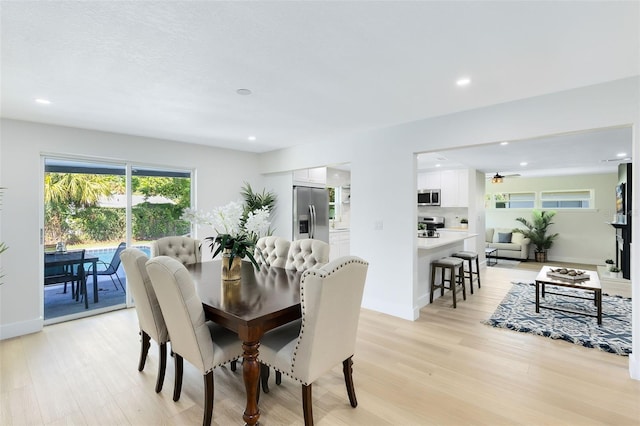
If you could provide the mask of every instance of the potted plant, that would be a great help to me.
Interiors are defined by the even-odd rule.
[[[614,263],[613,259],[606,259],[605,262],[605,264],[610,265],[614,265]]]
[[[532,220],[530,223],[527,219],[520,217],[515,220],[525,225],[526,229],[515,228],[512,232],[521,233],[526,238],[530,239],[535,248],[535,260],[538,262],[547,262],[547,251],[553,244],[554,240],[558,237],[559,233],[547,234],[548,227],[553,224],[552,219],[556,213],[555,211],[540,211],[534,210],[532,213]]]
[[[620,277],[621,269],[615,266],[611,266],[608,270],[612,276],[618,278]]]
[[[460,224],[462,228],[467,228],[468,226],[468,219],[466,218],[461,218],[460,220]]]

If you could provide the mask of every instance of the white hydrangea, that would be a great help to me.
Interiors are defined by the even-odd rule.
[[[245,225],[245,229],[247,233],[255,235],[259,237],[265,235],[268,231],[270,225],[269,218],[270,213],[268,207],[262,207],[261,209],[257,209],[252,212],[249,212]]]
[[[233,201],[224,206],[213,209],[211,217],[211,224],[218,234],[228,234],[234,237],[238,236],[242,232],[241,223],[242,216],[244,211],[243,206],[239,203]]]
[[[204,212],[189,208],[185,208],[180,218],[195,224],[212,226],[218,234],[228,234],[235,238],[241,235],[253,235],[259,237],[267,234],[270,225],[269,218],[270,213],[268,208],[257,209],[249,213],[244,227],[241,225],[244,208],[242,204],[238,202],[230,202],[227,205],[215,208],[210,212]]]

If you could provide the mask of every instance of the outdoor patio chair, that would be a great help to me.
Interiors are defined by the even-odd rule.
[[[108,275],[111,279],[117,291],[118,287],[113,277],[114,274],[118,280],[123,291],[124,291],[124,286],[118,275],[117,271],[121,263],[120,255],[122,251],[126,249],[126,243],[122,241],[117,248],[109,264],[107,264],[103,261],[98,260],[97,264],[103,265],[104,269],[100,269],[96,270],[96,276],[106,276]],[[90,265],[86,273],[87,277],[88,276],[92,275],[92,265]]]

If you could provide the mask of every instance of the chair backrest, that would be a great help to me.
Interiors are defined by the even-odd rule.
[[[145,264],[161,308],[170,335],[172,351],[180,355],[196,367],[204,374],[213,369],[214,363],[214,356],[213,343],[209,329],[206,323],[201,300],[196,292],[194,284],[189,272],[182,263],[175,259],[165,256],[160,256],[151,259]]]
[[[151,257],[164,256],[168,256],[178,260],[184,265],[202,262],[201,261],[201,244],[199,240],[188,237],[180,236],[168,236],[151,242]]]
[[[259,265],[265,264],[267,267],[271,266],[283,268],[286,266],[287,259],[291,242],[283,238],[275,236],[266,236],[258,239],[254,253],[254,257]]]
[[[134,248],[130,248],[122,251],[119,257],[122,261],[126,276],[127,284],[133,296],[139,324],[141,330],[145,332],[159,344],[169,341],[169,336],[162,312],[150,279],[146,269],[146,262],[149,260],[145,253],[138,249]]]
[[[121,254],[126,248],[126,244],[125,242],[121,242],[117,248],[115,252],[109,265],[108,269],[113,271],[117,271],[120,265],[121,261]]]
[[[355,256],[346,256],[334,260],[321,268],[308,270],[302,274],[300,292],[302,312],[302,326],[298,338],[292,368],[293,375],[306,383],[311,383],[321,375],[354,354],[357,330],[363,293],[369,263]]]
[[[329,259],[329,252],[330,248],[329,244],[323,241],[314,239],[303,239],[292,241],[290,247],[285,267],[287,269],[300,271],[312,268],[318,268],[328,263]]]

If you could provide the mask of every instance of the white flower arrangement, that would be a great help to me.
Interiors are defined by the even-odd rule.
[[[184,209],[181,219],[194,223],[212,226],[217,233],[217,237],[208,237],[204,239],[211,241],[210,247],[214,257],[223,250],[229,254],[229,266],[235,257],[243,258],[246,256],[259,270],[259,266],[253,256],[253,251],[258,238],[267,234],[270,224],[269,219],[270,211],[265,207],[249,212],[245,219],[243,204],[231,201],[227,205],[215,208],[210,212],[204,212],[189,208]]]

